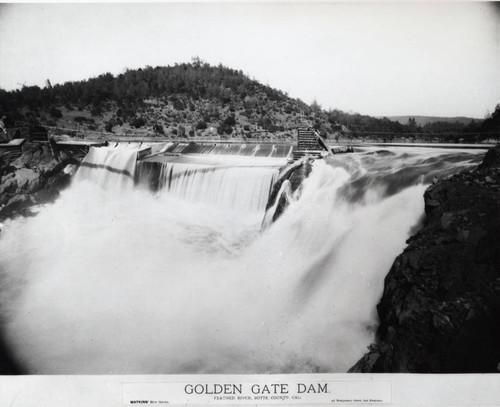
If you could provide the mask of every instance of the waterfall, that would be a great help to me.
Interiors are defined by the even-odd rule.
[[[91,147],[89,152],[83,160],[75,177],[75,182],[80,182],[84,180],[91,180],[103,188],[120,189],[133,187],[135,170],[136,167],[138,146],[134,145],[130,146],[125,144],[119,147]]]
[[[275,166],[250,166],[204,165],[189,163],[176,163],[152,161],[140,162],[137,166],[137,146],[124,145],[113,147],[92,147],[82,163],[73,182],[91,181],[105,189],[116,189],[133,188],[134,182],[159,194],[167,194],[183,200],[211,205],[226,210],[262,213],[265,209],[271,188],[279,172]]]
[[[236,210],[248,212],[263,212],[267,203],[271,188],[278,174],[278,169],[271,167],[243,167],[211,166],[176,163],[162,163],[160,168],[155,171],[156,163],[144,162],[139,165],[138,175],[139,183],[145,185],[155,185],[151,188],[161,194],[168,194],[187,201],[207,204],[228,210]],[[158,177],[157,181],[152,179]]]
[[[37,216],[6,221],[0,237],[0,304],[2,329],[13,356],[32,374],[273,373],[346,372],[374,339],[377,323],[376,308],[388,270],[424,213],[422,194],[432,177],[469,167],[480,160],[478,153],[408,149],[401,153],[362,152],[328,161],[317,161],[301,189],[278,220],[261,231],[263,211],[259,210],[274,178],[277,166],[268,166],[268,158],[238,158],[237,163],[217,154],[216,166],[169,157],[164,161],[135,163],[133,147],[117,149],[92,149],[68,189],[64,190],[57,201],[40,209]]]

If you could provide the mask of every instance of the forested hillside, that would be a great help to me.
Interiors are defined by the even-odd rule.
[[[365,115],[346,113],[337,109],[325,111],[315,102],[309,105],[282,92],[253,80],[240,71],[221,66],[212,66],[195,57],[192,62],[172,66],[127,70],[116,76],[108,73],[87,80],[52,85],[48,79],[45,87],[25,86],[18,90],[9,92],[0,89],[0,114],[7,129],[39,125],[50,126],[52,132],[71,134],[94,131],[94,135],[145,136],[156,136],[178,138],[220,137],[225,138],[259,138],[288,139],[293,137],[293,129],[302,125],[311,125],[324,136],[332,140],[343,140],[366,139],[380,141],[404,140],[411,141],[431,140],[464,141],[476,141],[486,139],[489,135],[477,134],[484,130],[481,123],[430,123],[420,127],[411,118],[406,125],[384,118],[380,119]]]

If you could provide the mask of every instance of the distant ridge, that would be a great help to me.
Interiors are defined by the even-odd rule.
[[[417,125],[419,126],[423,126],[429,123],[441,122],[452,123],[457,122],[464,125],[468,124],[473,120],[480,123],[483,119],[473,118],[460,116],[454,117],[425,116],[415,116],[409,115],[407,116],[384,116],[388,119],[395,122],[398,122],[404,125],[408,124],[410,118],[414,118]],[[379,118],[383,118],[381,115]]]

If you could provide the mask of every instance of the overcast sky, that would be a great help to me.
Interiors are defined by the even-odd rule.
[[[0,87],[9,90],[25,85],[44,85],[46,78],[53,84],[89,78],[107,72],[119,75],[124,69],[188,62],[195,55],[212,64],[220,64],[242,70],[251,77],[310,103],[315,99],[325,108],[333,108],[373,115],[426,115],[483,117],[500,102],[500,7],[491,3],[377,3],[268,4],[217,3],[213,4],[160,3],[142,4],[0,4]]]

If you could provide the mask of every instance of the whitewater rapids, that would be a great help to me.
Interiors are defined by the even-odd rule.
[[[477,152],[406,151],[398,153],[363,150],[331,162],[317,161],[300,194],[275,223],[262,232],[260,227],[269,190],[277,175],[276,167],[208,169],[198,165],[190,172],[176,164],[164,164],[163,184],[153,192],[136,178],[135,150],[131,148],[117,153],[110,149],[95,150],[93,162],[81,167],[72,184],[54,204],[40,208],[37,216],[7,221],[0,237],[0,308],[3,331],[16,359],[32,374],[254,373],[346,372],[372,343],[377,323],[376,306],[382,292],[384,276],[421,220],[424,212],[423,193],[433,176],[447,174],[472,165],[481,159]]]

